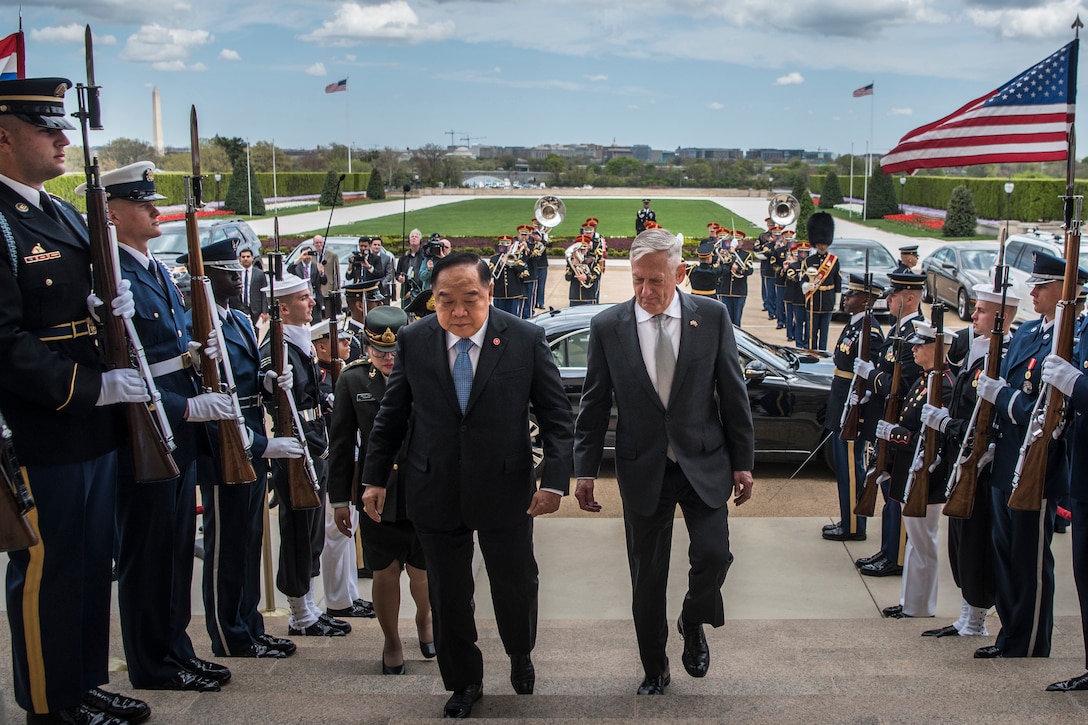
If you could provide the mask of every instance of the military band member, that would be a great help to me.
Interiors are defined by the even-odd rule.
[[[518,235],[517,240],[520,250],[520,256],[525,265],[528,275],[523,281],[525,299],[521,308],[521,318],[526,319],[531,318],[537,293],[537,270],[540,257],[540,253],[530,236],[534,229],[529,223],[517,226]]]
[[[651,199],[642,199],[643,207],[637,212],[635,226],[636,235],[644,231],[646,222],[651,221],[656,221],[656,214],[650,207]]]
[[[565,279],[569,281],[569,306],[596,304],[599,297],[600,275],[599,261],[588,253],[591,238],[587,235],[583,234],[575,238],[572,248],[568,249]]]
[[[544,301],[547,283],[547,277],[549,261],[548,252],[550,245],[546,228],[533,218],[532,222],[533,228],[530,234],[533,255],[537,257],[536,264],[537,272],[535,300],[527,301],[536,309],[545,309]]]
[[[141,722],[151,715],[147,703],[100,690],[109,679],[108,669],[114,502],[119,448],[126,430],[118,403],[149,401],[148,389],[135,369],[104,370],[94,334],[91,263],[87,225],[73,206],[44,192],[43,183],[64,173],[65,131],[74,128],[65,120],[64,95],[71,82],[57,77],[0,81],[0,216],[5,222],[5,241],[0,250],[0,404],[12,431],[14,447],[36,506],[27,517],[40,541],[33,548],[8,552],[6,615],[11,629],[12,682],[17,704],[26,711],[26,723],[92,722],[101,725]],[[95,313],[132,317],[134,297],[122,280],[112,309]]]
[[[822,538],[834,541],[863,541],[866,537],[866,518],[853,514],[853,510],[862,491],[865,480],[864,447],[874,439],[873,421],[865,421],[863,417],[864,405],[859,413],[858,438],[844,441],[840,436],[843,411],[848,401],[854,376],[854,362],[858,357],[862,340],[866,311],[885,292],[882,286],[872,283],[867,287],[863,276],[852,274],[843,296],[844,310],[850,317],[841,332],[833,353],[835,371],[830,388],[827,409],[826,426],[832,433],[831,441],[837,485],[840,517],[838,523],[823,527]],[[871,317],[869,345],[870,357],[877,355],[883,342],[883,336],[875,317]]]
[[[793,245],[790,254],[786,259],[782,271],[785,278],[784,295],[786,315],[786,328],[787,340],[795,341],[795,346],[800,348],[809,347],[809,318],[803,286],[806,282],[805,272],[806,266],[805,261],[811,252],[811,247],[808,242],[802,241]]]
[[[745,304],[748,294],[748,277],[754,273],[754,256],[751,251],[743,250],[740,245],[745,236],[740,230],[733,232],[732,244],[727,249],[723,240],[721,265],[723,269],[717,288],[717,299],[728,307],[732,324],[740,328]]]
[[[765,221],[768,227],[767,231],[760,234],[755,244],[755,253],[760,262],[760,274],[762,301],[762,309],[767,315],[768,320],[775,319],[776,304],[774,279],[775,275],[774,264],[775,260],[773,250],[776,244],[776,236],[779,229],[768,216]]]
[[[502,235],[496,241],[497,253],[490,258],[489,263],[494,280],[494,294],[493,305],[497,308],[519,317],[526,299],[524,283],[528,280],[530,275],[520,250],[514,248],[510,235]]]
[[[1055,313],[1062,293],[1065,260],[1037,251],[1032,276],[1028,278],[1034,310],[1042,317],[1022,324],[1013,337],[998,380],[983,375],[978,378],[978,395],[994,403],[994,416],[997,436],[991,477],[996,594],[996,605],[1002,626],[994,645],[977,649],[974,657],[1049,657],[1053,624],[1054,562],[1051,546],[1056,510],[1056,499],[1068,491],[1068,463],[1065,453],[1065,439],[1049,441],[1042,511],[1012,510],[1006,503],[1012,491],[1012,479],[1035,401],[1039,394],[1042,362],[1053,347]],[[1077,276],[1080,285],[1088,278],[1088,274],[1081,270]]]
[[[899,247],[900,260],[893,272],[898,273],[913,273],[913,267],[917,265],[919,256],[919,245],[908,245]]]
[[[828,345],[828,332],[831,318],[836,309],[837,294],[841,287],[840,265],[836,256],[828,251],[834,235],[834,218],[826,212],[817,212],[808,218],[807,227],[809,241],[816,249],[804,262],[806,279],[802,284],[805,294],[810,329],[809,346],[813,349],[826,350]]]
[[[217,425],[209,425],[212,441],[210,457],[202,457],[198,463],[203,517],[204,556],[203,561],[203,594],[207,629],[213,653],[218,656],[281,659],[295,652],[293,642],[267,634],[259,611],[262,544],[265,516],[264,502],[267,489],[267,459],[302,457],[302,446],[294,437],[267,437],[262,401],[262,379],[257,339],[248,315],[227,305],[241,291],[243,266],[236,259],[235,250],[241,239],[227,238],[202,248],[203,269],[210,282],[215,309],[220,319],[223,350],[230,362],[240,406],[250,441],[250,453],[256,479],[248,483],[223,484]],[[281,385],[291,386],[290,372],[278,380]],[[192,332],[192,310],[186,313],[188,332]],[[188,254],[178,258],[178,264],[188,264]],[[234,425],[231,420],[221,425]]]
[[[773,253],[775,276],[775,293],[776,305],[775,309],[776,329],[787,329],[786,298],[786,285],[785,266],[794,260],[789,259],[795,236],[795,232],[791,230],[783,230]],[[793,340],[792,335],[787,335],[788,339]]]
[[[715,297],[719,281],[723,273],[722,267],[715,263],[715,249],[712,243],[704,242],[697,248],[699,263],[689,267],[688,278],[692,294],[710,297]]]
[[[586,255],[586,259],[595,259],[598,278],[603,277],[606,265],[607,247],[607,242],[598,232],[599,220],[593,216],[586,219],[582,226],[582,233],[590,235],[590,241]],[[599,282],[594,288],[594,303],[600,303],[600,286]]]
[[[944,377],[941,389],[943,407],[947,407],[952,398],[954,378],[945,360],[936,358],[938,332],[934,326],[919,321],[915,326],[915,333],[904,342],[912,347],[912,354],[922,373],[907,392],[897,421],[880,420],[875,431],[878,438],[888,441],[891,461],[890,498],[905,505],[912,467],[918,464],[919,441],[924,440],[925,428],[922,422],[922,410],[928,399],[931,372]],[[938,533],[941,511],[945,498],[949,453],[940,450],[935,452],[935,466],[930,474],[925,517],[903,517],[907,535],[900,603],[883,609],[884,616],[894,618],[935,616],[937,602],[938,570]],[[951,344],[952,333],[943,332],[943,345]]]
[[[923,636],[987,636],[986,619],[988,610],[994,606],[993,550],[991,528],[991,507],[990,464],[991,454],[980,457],[974,502],[970,518],[948,518],[948,554],[954,580],[961,591],[961,611],[959,619],[953,624],[922,632]],[[956,378],[950,405],[946,408],[936,408],[927,404],[923,409],[923,421],[926,426],[941,431],[945,439],[944,449],[947,456],[957,456],[967,436],[974,436],[970,424],[978,399],[976,389],[978,378],[985,370],[990,339],[996,316],[1002,306],[1002,294],[993,292],[993,284],[980,284],[973,287],[977,300],[972,318],[974,335],[962,369]],[[1010,342],[1009,331],[1020,300],[1010,289],[1005,294],[1003,352]]]
[[[924,276],[893,272],[888,275],[892,287],[887,297],[889,311],[895,319],[880,352],[871,362],[855,360],[854,372],[868,381],[872,399],[866,404],[874,411],[874,419],[879,419],[884,414],[885,400],[891,389],[896,361],[900,364],[899,393],[904,396],[921,374],[921,368],[914,359],[911,348],[905,341],[915,334],[915,325],[923,320],[919,307]],[[881,515],[881,548],[875,555],[858,559],[855,563],[863,575],[880,577],[901,574],[906,533],[902,525],[901,504],[889,496],[889,481],[886,477],[880,484],[885,503]]]

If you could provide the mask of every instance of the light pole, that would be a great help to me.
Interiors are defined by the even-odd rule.
[[[904,213],[904,209],[903,196],[905,192],[905,188],[906,178],[903,174],[899,179],[901,187],[900,200],[899,208],[900,206],[900,213]]]
[[[216,182],[216,196],[217,208],[221,208],[220,197],[220,183],[223,174],[219,173],[214,174],[214,178]]]
[[[1006,200],[1005,217],[1006,215],[1005,225],[1006,237],[1008,236],[1009,224],[1009,217],[1011,213],[1011,195],[1014,189],[1014,185],[1010,178],[1004,185],[1004,189],[1006,196]]]

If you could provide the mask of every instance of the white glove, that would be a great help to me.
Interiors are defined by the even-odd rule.
[[[926,403],[922,407],[921,418],[922,422],[925,426],[942,433],[950,417],[949,411],[943,407],[939,408]]]
[[[876,435],[879,439],[887,441],[890,440],[891,433],[896,425],[883,420],[877,421],[876,430]]]
[[[304,449],[298,439],[293,437],[276,437],[267,439],[267,446],[262,457],[270,459],[294,459],[301,458],[304,453]]]
[[[192,339],[187,345],[187,351],[194,369],[197,374],[200,374],[202,370],[202,359],[200,355],[200,351],[203,346],[198,342]]]
[[[993,460],[995,451],[995,444],[990,444],[987,449],[980,458],[978,462],[977,467],[980,471]]]
[[[978,396],[993,404],[1001,390],[1009,385],[1003,378],[996,379],[990,378],[983,373],[979,377],[977,381],[977,392]]]
[[[872,396],[871,392],[867,388],[863,396],[859,401],[858,399],[856,391],[852,388],[848,397],[848,404],[854,407],[868,403]]]
[[[187,404],[186,419],[190,422],[203,422],[215,420],[233,420],[235,416],[232,400],[230,396],[222,393],[204,393],[189,399]]]
[[[209,334],[207,342],[202,350],[204,357],[217,363],[222,357],[221,347],[218,334],[214,327]]]
[[[131,284],[129,280],[122,278],[118,284],[115,296],[111,304],[111,309],[114,316],[126,319],[133,317],[135,309],[134,299],[130,290]],[[93,293],[87,297],[87,305],[90,316],[97,322],[101,322],[96,309],[104,304],[98,296]]]
[[[942,462],[942,458],[939,453],[934,459],[928,470],[931,473],[935,472]]]
[[[868,380],[875,369],[875,365],[872,363],[859,358],[855,360],[853,368],[855,374],[863,379]]]
[[[100,394],[95,406],[105,406],[120,403],[147,402],[151,399],[144,380],[138,371],[130,368],[121,368],[103,372],[101,379]]]
[[[278,375],[273,371],[266,372],[264,379],[264,386],[267,393],[276,393],[276,385],[285,392],[290,393],[293,387],[293,367],[289,364],[285,366],[283,373]]]
[[[335,398],[334,394],[330,393],[325,397],[325,402],[330,411],[333,407]]]
[[[1077,380],[1081,377],[1082,373],[1069,362],[1054,354],[1051,354],[1044,358],[1041,379],[1044,384],[1048,384],[1057,389],[1066,395],[1071,395]]]
[[[802,291],[807,295],[813,288],[813,284],[809,282],[803,282],[802,285]]]

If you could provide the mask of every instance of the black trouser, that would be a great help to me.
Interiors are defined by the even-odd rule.
[[[272,479],[279,503],[278,521],[280,536],[279,566],[276,581],[277,588],[288,597],[303,597],[310,590],[312,578],[320,575],[320,558],[324,545],[324,509],[326,497],[327,461],[314,455],[313,461],[320,483],[320,504],[317,508],[296,510],[292,509],[286,459],[276,459],[272,461]]]

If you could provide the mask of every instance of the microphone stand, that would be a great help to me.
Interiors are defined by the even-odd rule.
[[[327,239],[331,223],[336,201],[340,195],[340,187],[345,178],[346,174],[340,174],[335,188],[328,221],[324,237]],[[323,265],[325,261],[325,245],[323,245],[318,262],[319,261]]]

